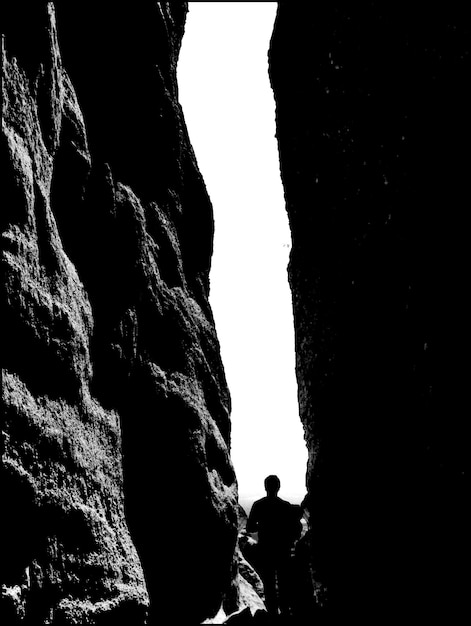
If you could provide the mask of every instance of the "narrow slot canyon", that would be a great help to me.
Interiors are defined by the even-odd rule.
[[[339,624],[354,620],[376,623],[393,619],[460,623],[467,608],[466,548],[469,525],[466,420],[469,398],[464,360],[469,313],[466,295],[468,256],[466,208],[470,203],[470,29],[463,4],[402,10],[369,2],[347,8],[341,4],[143,2],[133,7],[84,0],[78,8],[59,3],[18,1],[5,6],[2,24],[2,456],[2,622],[8,626],[138,625],[224,623]],[[297,544],[305,578],[293,576],[291,616],[268,616],[260,578],[240,550],[251,546],[242,510],[264,495],[263,478],[272,472],[281,475],[280,496],[303,506],[308,524]],[[270,299],[282,281],[283,303]],[[258,139],[263,134],[272,144],[262,149]]]
[[[240,502],[249,510],[252,501],[264,495],[263,480],[271,473],[279,473],[284,497],[300,503],[305,494],[307,455],[299,413],[295,372],[294,331],[291,296],[287,272],[291,241],[280,176],[275,123],[275,105],[268,74],[268,51],[277,7],[275,3],[190,3],[177,69],[179,96],[192,144],[213,205],[215,227],[214,248],[211,264],[209,298],[213,312],[231,397],[231,455],[237,475]]]

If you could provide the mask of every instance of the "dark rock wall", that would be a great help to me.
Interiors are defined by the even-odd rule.
[[[230,403],[208,298],[213,229],[212,208],[191,147],[178,100],[175,71],[187,8],[185,3],[144,2],[133,8],[117,3],[88,1],[69,7],[64,3],[9,3],[4,15],[2,172],[3,292],[2,354],[4,511],[7,527],[2,536],[6,596],[11,623],[60,624],[144,623],[150,597],[150,623],[171,617],[195,622],[217,611],[230,581],[237,533],[236,482],[229,456]]]
[[[465,558],[470,519],[466,519],[468,442],[464,424],[469,411],[466,354],[469,247],[466,220],[470,204],[470,26],[462,5],[450,3],[424,7],[397,4],[317,2],[300,6],[280,2],[270,53],[270,71],[277,104],[277,130],[282,174],[293,241],[289,272],[294,308],[300,408],[309,450],[308,480],[314,567],[325,592],[318,596],[326,617],[341,612],[382,621],[385,616],[461,611],[465,603]]]

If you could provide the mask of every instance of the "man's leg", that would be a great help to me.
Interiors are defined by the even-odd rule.
[[[290,556],[285,554],[279,561],[277,567],[278,593],[278,599],[281,615],[288,616],[292,614],[292,573],[290,569],[291,565]]]
[[[277,578],[275,564],[268,558],[261,564],[259,573],[263,583],[265,596],[265,603],[267,610],[270,615],[275,616],[278,614],[278,603]]]

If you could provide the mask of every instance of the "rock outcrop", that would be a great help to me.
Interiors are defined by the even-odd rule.
[[[366,2],[345,4],[321,2],[302,6],[280,3],[270,53],[270,70],[277,106],[277,133],[283,182],[293,241],[289,272],[294,308],[300,409],[309,449],[308,481],[313,563],[323,590],[319,613],[332,617],[341,612],[377,623],[396,614],[404,616],[459,612],[467,602],[464,572],[467,529],[465,460],[469,453],[464,425],[469,403],[463,359],[467,324],[465,312],[469,244],[465,221],[470,199],[470,30],[463,6],[453,2],[437,7]]]
[[[73,7],[62,3],[9,3],[4,15],[2,172],[5,194],[2,204],[3,256],[3,398],[6,409],[3,424],[4,522],[2,557],[9,623],[48,624],[144,624],[150,603],[149,624],[175,614],[176,603],[183,623],[195,623],[216,613],[231,582],[232,561],[237,537],[237,487],[229,456],[230,402],[208,297],[213,230],[212,208],[191,147],[178,99],[175,73],[187,4],[148,2],[131,8],[120,3],[87,1]]]

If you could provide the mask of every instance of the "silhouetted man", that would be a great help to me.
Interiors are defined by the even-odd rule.
[[[264,586],[266,607],[270,615],[278,615],[278,609],[284,614],[289,614],[289,572],[291,548],[295,540],[299,537],[298,528],[293,513],[292,505],[277,496],[280,486],[280,479],[274,475],[270,475],[265,480],[266,497],[254,502],[248,520],[246,529],[248,533],[258,533],[258,550],[256,567],[261,577]]]

